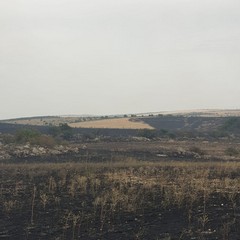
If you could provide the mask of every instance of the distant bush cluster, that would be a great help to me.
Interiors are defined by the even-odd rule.
[[[24,128],[19,130],[13,135],[9,134],[5,134],[1,135],[1,141],[6,144],[12,143],[16,143],[23,144],[28,143],[32,145],[37,145],[47,147],[52,147],[59,143],[60,142],[66,140],[70,140],[73,136],[73,132],[71,127],[66,124],[63,124],[59,126],[53,126],[49,128],[48,134],[43,134],[40,132],[34,129],[28,128]]]
[[[32,145],[37,145],[47,147],[53,147],[55,144],[56,146],[56,141],[52,136],[48,135],[41,134],[41,133],[35,130],[29,129],[21,129],[23,130],[19,130],[15,135],[15,142],[20,143],[29,143]]]

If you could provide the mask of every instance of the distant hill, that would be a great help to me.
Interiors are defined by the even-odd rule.
[[[98,120],[105,119],[111,119],[127,117],[127,118],[132,117],[140,117],[163,116],[170,115],[174,116],[197,117],[240,117],[240,109],[201,109],[197,110],[189,110],[167,111],[151,112],[145,113],[123,114],[103,116],[91,115],[71,115],[49,116],[38,116],[19,118],[5,120],[1,120],[0,122],[16,124],[37,125],[59,125],[59,123],[74,123],[81,122]]]
[[[27,125],[40,126],[48,126],[50,125],[59,126],[57,125],[66,123],[68,124],[81,121],[87,121],[92,119],[94,117],[85,116],[87,117],[80,116],[82,117],[70,116],[38,116],[34,117],[20,118],[4,120],[0,121],[0,122],[4,123],[15,124]]]
[[[169,111],[152,112],[146,113],[139,113],[135,115],[140,116],[144,116],[155,115],[153,116],[160,115],[166,115],[181,116],[192,117],[190,116],[201,117],[227,117],[236,116],[236,117],[240,116],[240,109],[200,109],[196,110],[187,110]]]
[[[41,116],[26,118],[12,119],[0,121],[0,123],[4,123],[7,128],[10,129],[9,124],[27,126],[57,126],[66,123],[70,126],[76,129],[142,129],[153,129],[161,131],[167,131],[171,132],[182,131],[192,131],[205,132],[218,130],[237,133],[240,132],[240,110],[197,110],[191,111],[187,111],[163,112],[148,113],[132,114],[112,116]]]

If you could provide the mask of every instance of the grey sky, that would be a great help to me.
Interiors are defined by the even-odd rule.
[[[39,115],[72,114],[104,114],[131,113],[170,110],[208,108],[240,108],[240,0],[123,0],[119,1],[109,0],[0,0],[0,100],[1,104],[0,119],[16,117]]]

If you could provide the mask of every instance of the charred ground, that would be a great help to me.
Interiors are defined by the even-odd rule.
[[[1,136],[0,155],[1,159],[0,178],[0,239],[150,239],[154,240],[165,239],[228,239],[235,240],[239,239],[240,215],[240,157],[239,118],[235,117],[219,118],[168,116],[149,116],[140,119],[154,126],[155,130],[113,129],[72,129],[65,123],[58,126],[33,126],[1,123]],[[139,118],[134,117],[134,122]]]

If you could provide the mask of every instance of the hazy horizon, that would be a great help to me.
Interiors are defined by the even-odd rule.
[[[0,119],[7,119],[21,117],[59,115],[75,115],[90,114],[103,115],[201,109],[240,109],[240,2],[236,0],[147,0],[124,0],[117,2],[106,0],[38,0],[1,0],[0,5],[0,96],[1,106]]]
[[[138,115],[159,114],[171,114],[169,115],[174,114],[174,115],[179,114],[183,114],[200,113],[204,114],[205,113],[209,113],[210,115],[214,112],[218,112],[219,114],[222,112],[229,112],[231,113],[227,113],[230,117],[232,113],[235,117],[234,112],[240,112],[240,109],[222,109],[218,108],[220,109],[189,109],[169,110],[162,111],[142,112],[132,112],[105,114],[58,114],[52,115],[54,114],[44,115],[31,115],[19,116],[11,118],[4,118],[0,119],[0,121],[3,120],[11,120],[18,119],[31,118],[50,117],[91,117],[114,116],[135,115],[140,116]]]

